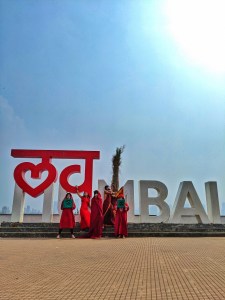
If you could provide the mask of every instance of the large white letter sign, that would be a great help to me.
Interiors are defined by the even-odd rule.
[[[221,224],[220,210],[219,203],[218,195],[217,184],[216,182],[206,182],[205,184],[206,196],[207,206],[208,216],[211,222],[215,224]]]
[[[142,180],[144,181],[139,181],[139,187],[141,211],[141,222],[144,223],[159,223],[168,221],[170,213],[170,209],[168,204],[165,201],[166,198],[168,194],[168,190],[166,186],[166,185],[161,182],[157,181],[146,181]],[[159,208],[160,212],[160,216],[149,216],[149,205],[155,205]],[[158,192],[158,196],[156,197],[148,197],[148,189],[154,189]]]
[[[197,220],[197,223],[206,223],[204,224],[210,223],[205,211],[200,200],[194,187],[192,182],[190,181],[183,181],[185,182],[181,182],[178,190],[177,194],[172,211],[171,216],[170,223],[187,223],[185,219],[185,215],[187,217],[195,217],[195,220]],[[186,208],[184,207],[186,199],[188,199],[191,206],[191,208]]]
[[[124,193],[125,199],[129,206],[128,218],[128,222],[133,223],[140,223],[140,218],[141,218],[139,214],[135,214],[135,208],[134,210],[135,205],[134,200],[134,181],[132,180],[128,180],[125,184],[123,190],[124,188]],[[140,207],[140,202],[139,205]]]

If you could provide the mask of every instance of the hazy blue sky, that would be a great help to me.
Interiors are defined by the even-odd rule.
[[[136,184],[139,179],[159,180],[165,183],[169,190],[168,202],[173,204],[180,181],[192,180],[203,202],[205,201],[204,182],[211,180],[218,182],[220,201],[225,202],[225,121],[225,67],[216,50],[220,48],[220,41],[224,41],[224,23],[216,23],[215,32],[207,33],[205,29],[189,27],[191,31],[187,33],[188,23],[192,18],[182,18],[183,11],[174,1],[158,0],[140,1],[94,0],[90,1],[80,0],[0,0],[0,162],[0,185],[1,189],[0,206],[7,205],[11,207],[14,187],[13,172],[16,165],[23,160],[10,157],[11,148],[36,149],[58,149],[101,150],[101,159],[95,162],[94,187],[100,177],[110,182],[111,176],[111,158],[117,146],[126,145],[121,172],[121,185],[128,179],[134,179]],[[200,23],[205,11],[200,6],[194,17]],[[209,8],[205,17],[212,16],[211,21],[216,20],[216,12]],[[30,200],[31,206],[42,206],[42,199]],[[193,2],[184,0],[183,4],[190,6]],[[219,31],[218,40],[210,40]],[[222,1],[214,1],[214,7],[220,5]],[[196,30],[198,37],[191,40]],[[175,33],[174,28],[184,30]],[[200,45],[194,54],[189,49],[193,50]],[[201,40],[201,34],[208,37]],[[73,180],[83,181],[78,177]]]

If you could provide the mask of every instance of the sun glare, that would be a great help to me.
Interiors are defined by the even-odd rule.
[[[213,72],[220,73],[225,73],[225,19],[224,15],[225,11],[225,0],[171,0],[166,2],[165,12],[167,16],[168,22],[167,28],[175,40],[182,53],[184,53],[193,63],[201,66]]]

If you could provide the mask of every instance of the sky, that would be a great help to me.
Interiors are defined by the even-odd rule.
[[[208,181],[217,181],[221,205],[225,200],[225,136],[224,131],[225,101],[225,22],[221,12],[225,6],[222,0],[179,0],[151,0],[147,1],[137,0],[76,0],[0,0],[0,194],[0,208],[5,205],[11,208],[14,190],[13,171],[16,165],[23,161],[10,156],[11,149],[99,150],[101,154],[100,160],[94,162],[94,187],[97,187],[97,179],[104,179],[110,184],[112,172],[111,160],[116,148],[125,145],[122,161],[120,180],[121,186],[129,179],[134,179],[136,195],[138,180],[159,180],[167,185],[169,192],[167,202],[173,205],[180,181],[192,180],[203,204],[205,203],[204,183]],[[28,197],[25,203],[38,208],[42,208],[42,197],[34,199]],[[82,183],[82,175],[72,175],[71,182]],[[53,164],[60,170],[65,162],[58,161]]]

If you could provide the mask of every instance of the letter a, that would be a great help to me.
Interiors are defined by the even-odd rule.
[[[170,223],[193,223],[191,220],[194,216],[197,221],[197,223],[206,223],[204,224],[210,223],[209,219],[204,209],[195,189],[192,182],[190,181],[185,181],[180,183],[180,184],[174,204],[171,215]],[[186,199],[188,199],[191,206],[191,208],[186,208],[184,207]],[[187,222],[187,217],[192,217],[189,222],[188,220]]]

